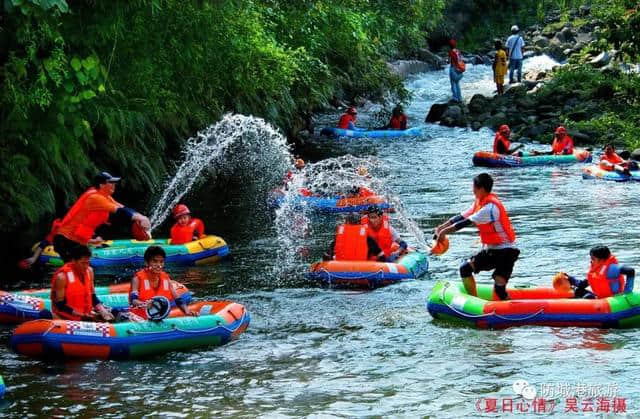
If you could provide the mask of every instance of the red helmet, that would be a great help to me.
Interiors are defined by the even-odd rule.
[[[186,205],[182,204],[178,204],[173,210],[173,217],[177,219],[179,217],[183,215],[187,215],[191,213],[189,209]]]
[[[355,107],[349,107],[346,112],[347,114],[356,115],[357,115],[357,111]]]
[[[452,48],[456,48],[457,44],[457,43],[456,39],[450,39],[448,42],[449,46]]]
[[[566,135],[567,133],[567,131],[565,127],[564,126],[560,126],[555,130],[555,134],[562,134]]]
[[[510,130],[509,126],[505,124],[506,125],[501,125],[498,130],[499,133],[505,135],[510,135]]]

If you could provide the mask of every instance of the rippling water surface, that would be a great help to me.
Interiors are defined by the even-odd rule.
[[[474,228],[452,236],[449,253],[431,260],[430,273],[422,279],[368,292],[339,292],[317,288],[303,279],[304,263],[282,279],[271,276],[277,245],[271,225],[255,231],[229,231],[226,236],[234,254],[233,261],[214,266],[171,271],[176,279],[186,282],[198,296],[225,297],[245,304],[252,316],[252,324],[239,340],[224,347],[165,355],[142,361],[53,363],[33,360],[12,353],[7,346],[10,329],[1,330],[0,371],[10,389],[0,409],[2,416],[25,417],[32,416],[105,417],[131,415],[202,417],[219,416],[366,416],[371,415],[461,417],[477,415],[487,399],[498,399],[498,413],[503,400],[513,399],[515,416],[517,400],[511,385],[522,378],[538,389],[564,383],[570,387],[608,385],[617,390],[631,415],[638,416],[640,365],[638,331],[529,327],[495,331],[481,331],[435,323],[425,309],[426,298],[436,279],[456,279],[460,261],[479,250]],[[588,268],[588,249],[597,244],[608,244],[623,262],[640,268],[640,238],[637,220],[638,185],[581,180],[579,165],[563,167],[539,167],[510,170],[488,170],[495,177],[495,188],[511,214],[521,252],[510,284],[549,284],[551,276],[560,269],[581,276]],[[473,151],[491,148],[492,132],[428,126],[426,138],[370,141],[318,141],[316,153],[328,156],[341,154],[374,155],[394,168],[388,181],[425,232],[472,203],[471,178],[481,171],[470,164]],[[412,126],[420,124],[432,103],[449,97],[449,80],[444,71],[418,75],[406,83],[415,95],[408,112]],[[477,92],[490,93],[494,88],[489,67],[470,67],[461,84],[466,98]],[[314,237],[309,239],[310,261],[319,257],[331,237],[333,218],[313,218]],[[566,394],[548,396],[555,401],[554,416],[579,415],[565,412]],[[550,61],[540,58],[528,61],[524,67],[552,65]],[[486,272],[478,280],[490,282]],[[216,225],[207,225],[215,233]]]

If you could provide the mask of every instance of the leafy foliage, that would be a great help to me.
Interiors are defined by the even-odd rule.
[[[230,111],[261,116],[288,132],[293,132],[301,117],[337,98],[349,101],[357,96],[381,98],[388,89],[401,98],[406,94],[399,79],[390,74],[384,58],[407,54],[423,45],[426,32],[435,26],[441,16],[444,0],[303,0],[295,2],[276,0],[181,1],[173,0],[76,0],[4,0],[5,24],[0,33],[5,55],[0,56],[0,150],[5,157],[0,163],[1,172],[13,174],[0,184],[0,231],[7,231],[22,223],[36,221],[68,206],[98,168],[125,176],[125,189],[139,197],[156,186],[181,139]]]

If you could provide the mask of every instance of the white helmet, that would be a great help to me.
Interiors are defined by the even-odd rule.
[[[511,28],[511,32],[513,32],[514,33],[519,32],[519,27],[517,25],[513,25]]]

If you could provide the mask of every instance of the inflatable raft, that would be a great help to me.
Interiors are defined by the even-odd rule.
[[[401,257],[394,263],[370,261],[323,261],[312,264],[310,270],[307,274],[308,278],[319,282],[323,285],[335,288],[351,288],[372,289],[396,283],[405,280],[418,278],[428,271],[428,259],[425,253],[417,252],[411,252]]]
[[[473,297],[466,292],[462,283],[439,281],[432,290],[428,298],[427,309],[434,318],[479,328],[490,328],[495,329],[527,325],[566,326],[609,328],[631,328],[640,326],[640,293],[629,293],[602,299],[574,299],[572,291],[558,291],[551,287],[520,287],[507,289],[510,299],[501,302],[493,292],[493,285],[477,284],[478,297]]]
[[[360,212],[365,210],[371,206],[375,206],[385,211],[390,212],[394,211],[392,207],[383,196],[374,196],[362,197],[358,196],[348,197],[322,197],[298,195],[294,199],[293,205],[300,208],[308,208],[314,211],[325,213],[339,213]],[[273,192],[270,197],[268,203],[271,208],[277,208],[281,206],[284,201],[283,193]]]
[[[486,151],[480,151],[475,153],[473,157],[473,163],[475,166],[490,167],[517,167],[541,165],[557,165],[577,163],[577,162],[588,163],[592,161],[592,156],[590,152],[586,150],[575,150],[574,154],[566,155],[534,155],[524,152],[522,156],[510,155],[504,155]]]
[[[37,290],[37,293],[31,294],[11,293],[0,290],[0,324],[16,324],[35,319],[52,319],[50,294],[50,290]],[[103,294],[98,297],[104,305],[113,308],[124,311],[128,309],[129,305],[128,290],[129,292],[129,284],[120,284],[117,289],[122,288],[122,285],[126,285],[126,292],[122,293]],[[182,285],[175,289],[185,302],[191,301],[192,295],[186,286]],[[37,297],[45,291],[48,293],[43,297]]]
[[[321,135],[322,135],[334,138],[387,138],[410,137],[417,137],[422,135],[422,128],[415,127],[404,130],[355,130],[343,129],[332,127],[326,127],[321,130]]]
[[[142,266],[144,262],[143,256],[146,248],[152,245],[162,246],[167,255],[165,262],[169,264],[190,266],[198,264],[214,263],[229,255],[229,248],[224,240],[216,236],[210,235],[201,239],[180,245],[171,245],[167,239],[158,239],[146,241],[128,240],[116,240],[106,241],[103,246],[92,249],[93,253],[91,260],[91,266],[97,268],[130,265]],[[44,249],[40,259],[42,263],[58,266],[63,265],[62,261],[51,244]]]
[[[599,179],[603,180],[619,182],[636,181],[640,181],[640,171],[636,170],[630,171],[630,175],[621,174],[615,171],[607,171],[602,169],[597,165],[592,165],[583,169],[583,173],[582,175],[584,179]]]
[[[137,323],[132,322],[111,324],[60,320],[34,320],[18,326],[11,337],[10,343],[13,350],[27,356],[54,358],[125,359],[136,358],[164,353],[172,351],[222,345],[239,336],[249,326],[250,318],[243,305],[227,301],[199,302],[199,317],[180,317],[170,318],[157,322],[148,321]]]
[[[121,283],[108,286],[98,286],[94,287],[96,295],[102,296],[102,295],[122,293],[129,293],[130,283]],[[17,294],[32,296],[32,297],[49,298],[51,293],[50,288],[44,288],[40,289],[33,289],[23,290],[15,292]]]

